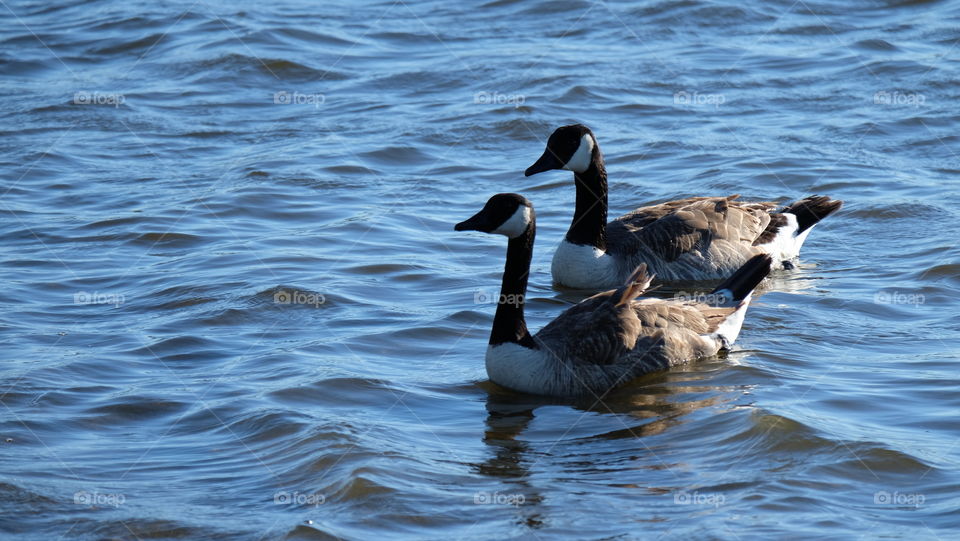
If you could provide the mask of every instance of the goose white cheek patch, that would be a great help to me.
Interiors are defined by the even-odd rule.
[[[512,216],[491,233],[501,234],[506,236],[511,239],[519,236],[527,230],[531,220],[531,208],[521,204]]]
[[[581,173],[585,171],[589,168],[592,158],[592,154],[595,144],[590,134],[584,134],[576,151],[563,167],[563,169],[569,170],[577,173]]]

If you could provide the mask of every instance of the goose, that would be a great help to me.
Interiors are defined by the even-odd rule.
[[[518,392],[561,397],[581,396],[590,393],[598,396],[641,375],[686,362],[714,355],[732,345],[739,334],[752,291],[770,273],[772,258],[762,253],[752,258],[704,299],[712,304],[671,299],[638,298],[650,285],[654,277],[642,263],[619,288],[594,295],[570,307],[535,334],[529,333],[524,316],[524,304],[536,230],[534,209],[530,201],[518,194],[497,194],[490,198],[481,211],[453,227],[457,231],[475,231],[503,235],[509,238],[499,300],[485,357],[486,372],[493,382]]]
[[[764,253],[771,255],[776,268],[793,268],[793,262],[812,227],[822,219],[841,208],[843,202],[823,196],[811,196],[779,209],[777,203],[737,201],[738,195],[722,197],[693,197],[640,208],[607,223],[607,178],[603,156],[593,132],[581,123],[557,128],[549,138],[545,150],[539,159],[524,172],[526,177],[552,169],[564,169],[574,172],[576,199],[573,221],[552,259],[552,275],[555,283],[568,287],[593,290],[619,287],[640,263],[646,263],[648,271],[667,281],[702,280],[718,280],[730,275],[753,255]]]

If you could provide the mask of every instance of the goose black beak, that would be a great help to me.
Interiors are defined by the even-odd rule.
[[[534,164],[525,170],[525,176],[528,177],[538,173],[550,170],[562,168],[563,164],[556,157],[548,148]]]
[[[482,210],[470,218],[462,222],[456,224],[454,228],[455,231],[476,231],[487,232],[491,231],[487,218]]]

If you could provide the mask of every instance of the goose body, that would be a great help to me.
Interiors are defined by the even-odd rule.
[[[641,375],[712,355],[732,344],[738,336],[752,291],[769,272],[772,259],[766,255],[757,255],[713,291],[713,304],[668,299],[638,298],[649,286],[654,278],[642,264],[616,289],[596,294],[569,308],[534,335],[526,327],[522,302],[498,304],[485,359],[487,374],[493,382],[517,391],[554,396],[598,395]],[[478,214],[456,226],[456,231],[475,230],[506,235],[509,239],[500,299],[524,299],[535,234],[535,214],[529,201],[517,194],[497,194]]]
[[[642,263],[662,280],[672,281],[721,279],[730,275],[756,254],[770,254],[776,267],[790,268],[811,228],[823,218],[839,209],[843,203],[823,196],[811,196],[782,208],[774,202],[740,202],[737,195],[721,197],[693,197],[640,208],[607,223],[607,179],[603,157],[593,133],[585,126],[578,124],[559,128],[551,135],[544,154],[525,172],[526,176],[553,169],[573,170],[576,189],[576,205],[572,224],[553,257],[552,274],[556,283],[570,287],[589,289],[617,287]]]

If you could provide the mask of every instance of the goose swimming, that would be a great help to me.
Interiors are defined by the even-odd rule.
[[[638,298],[649,286],[654,277],[642,263],[619,288],[594,295],[567,309],[535,335],[528,331],[524,316],[524,302],[536,230],[534,209],[528,199],[516,194],[499,194],[492,196],[479,213],[455,226],[456,231],[471,230],[503,235],[509,238],[500,294],[485,359],[487,374],[493,382],[520,392],[556,396],[599,395],[636,377],[674,365],[714,355],[734,342],[738,336],[753,290],[770,272],[772,258],[764,253],[753,257],[707,297],[711,304],[670,299]]]
[[[641,263],[646,263],[648,271],[667,281],[721,279],[727,277],[754,255],[766,253],[772,256],[775,267],[790,268],[812,227],[822,219],[841,208],[843,202],[823,196],[811,196],[779,209],[777,203],[737,201],[738,195],[722,197],[693,197],[640,208],[607,223],[608,202],[607,179],[604,160],[594,134],[585,125],[576,124],[557,128],[549,138],[546,149],[540,158],[524,172],[526,177],[556,168],[573,171],[576,190],[576,200],[573,220],[552,261],[552,273],[555,283],[574,288],[597,289],[619,287]]]

